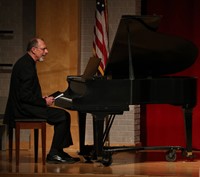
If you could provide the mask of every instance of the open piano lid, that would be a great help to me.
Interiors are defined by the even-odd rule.
[[[190,41],[184,39],[180,37],[160,33],[156,31],[159,25],[161,18],[160,16],[138,16],[124,15],[121,19],[118,28],[111,50],[105,71],[105,75],[112,75],[112,78],[130,78],[130,70],[132,70],[133,76],[135,78],[142,78],[150,76],[158,76],[162,75],[175,73],[183,70],[191,66],[195,61],[197,57],[198,51],[197,47]],[[132,64],[132,68],[128,67]]]

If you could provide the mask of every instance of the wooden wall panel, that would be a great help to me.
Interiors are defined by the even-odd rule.
[[[53,92],[57,90],[63,91],[67,89],[67,84],[66,77],[69,75],[76,75],[78,70],[79,53],[80,33],[79,28],[80,30],[79,9],[80,4],[79,0],[46,0],[48,1],[40,0],[36,0],[36,35],[43,38],[47,44],[48,52],[49,52],[44,61],[37,64],[39,78],[44,95],[48,95]],[[78,137],[77,114],[75,111],[71,111],[71,117],[72,121],[71,124],[71,128],[74,142],[74,146],[70,147],[73,149],[77,149],[78,145]],[[48,125],[48,135],[47,146],[51,145],[51,141],[53,132],[53,127]],[[49,138],[49,133],[51,135]]]

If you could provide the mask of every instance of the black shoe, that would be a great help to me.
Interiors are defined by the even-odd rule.
[[[63,151],[59,154],[65,159],[72,159],[77,162],[81,160],[80,159],[79,157],[73,157],[71,156],[67,153]]]
[[[52,155],[48,154],[46,159],[47,163],[55,163],[56,164],[61,163],[65,163],[72,164],[76,162],[78,161],[76,161],[72,158],[68,158],[58,155]]]

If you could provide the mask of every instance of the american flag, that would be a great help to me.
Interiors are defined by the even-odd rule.
[[[96,6],[95,17],[94,36],[93,44],[94,56],[100,58],[101,60],[101,62],[99,68],[99,72],[103,75],[104,75],[104,71],[109,54],[108,37],[108,21],[107,16],[108,18],[107,8],[107,4],[106,0],[96,0]]]

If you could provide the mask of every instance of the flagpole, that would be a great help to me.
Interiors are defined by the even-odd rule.
[[[109,53],[109,49],[108,30],[108,17],[107,0],[96,0],[95,20],[94,30],[94,34],[93,47],[94,56],[101,59],[101,62],[99,68],[99,74],[102,76],[104,76],[104,70],[108,59]],[[106,147],[107,146],[110,145],[109,135],[107,135],[105,142]],[[107,127],[107,125],[109,121],[108,115],[106,118],[105,116],[105,124]]]

